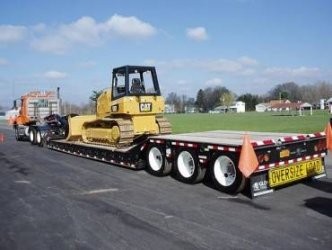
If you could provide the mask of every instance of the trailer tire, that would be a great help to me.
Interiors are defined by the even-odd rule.
[[[176,173],[179,180],[188,183],[192,184],[197,183],[203,180],[205,176],[206,170],[206,168],[202,168],[199,164],[198,156],[196,151],[191,149],[182,149],[184,150],[179,150],[176,155],[175,165],[176,167]]]
[[[35,128],[31,127],[29,129],[29,140],[31,144],[31,145],[35,145],[36,143],[36,132]]]
[[[169,174],[171,172],[172,168],[172,163],[171,163],[166,159],[165,152],[161,146],[153,144],[152,144],[148,147],[146,156],[147,162],[147,171],[151,174],[157,176],[165,176]]]
[[[230,155],[220,154],[216,154],[212,159],[210,166],[210,175],[213,182],[216,188],[221,191],[227,193],[232,194],[236,194],[240,192],[244,189],[246,183],[246,179],[243,175],[239,170],[235,163],[234,157]]]

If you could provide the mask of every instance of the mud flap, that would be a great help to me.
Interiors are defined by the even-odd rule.
[[[268,172],[266,171],[267,172],[257,173],[250,176],[250,188],[251,196],[252,198],[273,192],[274,190],[269,187],[268,182]]]

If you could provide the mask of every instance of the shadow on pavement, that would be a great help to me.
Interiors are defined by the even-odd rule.
[[[332,199],[323,197],[317,197],[313,198],[305,200],[305,206],[321,214],[325,215],[329,217],[332,217]]]
[[[323,191],[327,193],[332,193],[332,182],[321,180],[309,180],[303,183],[309,187],[317,189]]]

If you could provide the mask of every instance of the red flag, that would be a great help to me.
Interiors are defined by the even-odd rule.
[[[259,163],[252,145],[250,141],[249,135],[245,134],[244,136],[243,143],[240,155],[239,163],[238,165],[239,169],[243,174],[245,177],[249,177],[257,168]]]

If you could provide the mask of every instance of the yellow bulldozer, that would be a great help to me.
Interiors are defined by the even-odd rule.
[[[129,65],[112,69],[112,84],[111,88],[104,90],[97,100],[96,115],[75,116],[68,119],[69,130],[66,140],[71,141],[80,141],[86,143],[107,146],[121,147],[130,145],[140,138],[150,135],[167,134],[171,133],[171,126],[167,119],[162,116],[164,109],[164,99],[161,95],[155,67],[145,66],[127,66]]]

